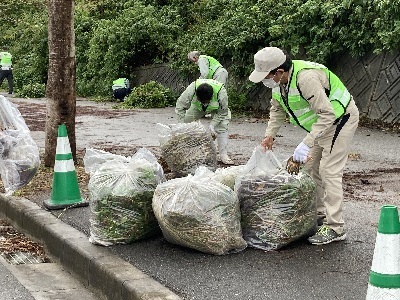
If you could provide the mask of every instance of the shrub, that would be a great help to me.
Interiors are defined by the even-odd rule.
[[[165,61],[166,56],[181,30],[180,16],[174,11],[160,11],[151,6],[146,6],[140,1],[128,0],[115,18],[94,20],[85,12],[77,12],[77,21],[76,26],[78,30],[77,42],[80,52],[77,58],[77,88],[80,96],[108,95],[110,87],[110,82],[119,77],[131,77],[134,67]]]
[[[126,97],[125,101],[118,106],[124,108],[162,108],[175,105],[177,97],[170,89],[155,81],[151,81],[134,88],[128,97]]]
[[[45,96],[45,93],[46,89],[45,84],[35,83],[31,83],[24,85],[19,89],[17,93],[19,97],[26,98],[40,98]]]
[[[249,108],[246,93],[237,89],[230,88],[228,89],[229,107],[230,109],[233,114],[240,114],[246,112]]]

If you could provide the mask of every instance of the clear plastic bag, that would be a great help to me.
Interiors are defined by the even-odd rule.
[[[239,198],[242,216],[242,229],[244,238],[249,246],[265,250],[276,250],[287,245],[292,242],[301,238],[312,232],[316,225],[316,185],[310,176],[301,172],[297,175],[290,175],[282,166],[271,150],[264,151],[260,146],[255,148],[251,157],[246,165],[242,174],[237,177],[235,188]]]
[[[226,185],[232,189],[234,190],[235,183],[237,178],[243,171],[245,166],[244,165],[241,165],[237,166],[232,166],[224,168],[219,168],[214,172],[214,176],[213,179],[221,183]]]
[[[127,157],[107,152],[99,149],[87,148],[83,160],[84,162],[85,172],[91,174],[95,173],[99,167],[103,164],[108,161],[118,161],[128,163],[133,159],[144,159],[153,165],[154,171],[156,175],[160,181],[164,181],[164,172],[162,166],[158,163],[157,159],[148,149],[144,148],[138,149],[136,153],[132,156]]]
[[[235,183],[237,178],[243,171],[245,167],[244,165],[241,165],[237,166],[232,166],[224,168],[219,168],[214,172],[208,169],[207,167],[201,166],[196,169],[195,174],[197,176],[207,177],[211,180],[215,180],[229,187],[233,190],[234,190]]]
[[[242,237],[240,222],[240,213],[239,204],[236,193],[228,187],[214,180],[210,180],[209,176],[197,175],[188,175],[188,177],[172,179],[157,186],[153,199],[153,209],[163,233],[164,237],[171,243],[194,249],[206,253],[220,255],[241,251],[247,247],[246,243]]]
[[[116,160],[118,161],[125,162],[129,162],[129,158],[123,156],[110,153],[99,149],[87,148],[85,152],[85,155],[83,159],[84,162],[85,172],[89,174],[94,174],[97,169],[103,164],[108,161]]]
[[[156,157],[143,147],[134,156],[126,158],[101,151],[90,149],[84,159],[88,165],[84,167],[91,173],[88,186],[89,192],[90,220],[90,242],[105,246],[129,243],[156,235],[161,233],[159,226],[152,209],[152,198],[157,185],[165,180],[162,168],[157,162]]]
[[[30,182],[36,173],[40,163],[39,149],[31,136],[30,131],[16,106],[4,97],[0,95],[0,125],[1,129],[0,134],[0,172],[6,195],[10,195]]]
[[[160,146],[162,151],[162,156],[166,162],[171,171],[175,173],[179,176],[183,176],[194,173],[198,166],[205,166],[209,168],[213,171],[217,168],[217,154],[215,145],[209,133],[199,121],[196,122],[175,124],[169,125],[158,124]]]

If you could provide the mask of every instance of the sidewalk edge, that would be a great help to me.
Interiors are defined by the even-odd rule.
[[[58,219],[53,215],[36,204],[25,198],[15,197],[6,197],[0,193],[0,216],[6,219],[19,230],[27,234],[44,245],[46,252],[79,280],[88,288],[97,294],[101,294],[105,299],[114,300],[183,300],[179,296],[129,263],[112,253],[107,249],[101,246],[97,246],[90,243],[87,236],[78,230]]]

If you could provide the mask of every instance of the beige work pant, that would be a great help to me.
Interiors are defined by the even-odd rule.
[[[316,139],[310,153],[313,159],[305,164],[305,169],[312,177],[317,185],[317,197],[316,201],[318,217],[326,216],[326,221],[323,223],[326,224],[340,235],[344,230],[343,207],[343,192],[342,181],[343,171],[348,158],[349,148],[359,122],[359,111],[355,104],[354,100],[351,100],[344,115],[337,124],[332,126],[323,137]]]

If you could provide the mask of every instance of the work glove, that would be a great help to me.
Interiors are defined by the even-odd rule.
[[[308,159],[309,155],[310,147],[308,147],[305,143],[301,142],[296,148],[293,155],[293,159],[295,162],[306,163]]]
[[[214,141],[217,137],[217,134],[215,130],[213,125],[209,125],[209,130],[211,134],[211,136],[213,139]]]

